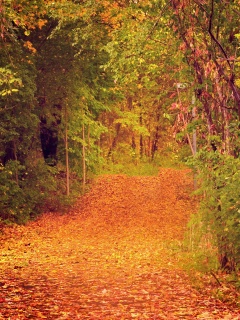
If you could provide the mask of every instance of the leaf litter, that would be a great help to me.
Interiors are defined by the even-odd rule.
[[[156,320],[199,319],[240,319],[240,311],[208,295],[202,294],[193,288],[187,274],[178,265],[178,259],[172,248],[172,244],[181,244],[189,216],[197,210],[197,200],[190,196],[192,189],[192,178],[188,170],[160,169],[158,176],[152,177],[129,177],[125,175],[104,175],[97,178],[90,191],[82,197],[67,215],[48,213],[29,223],[25,226],[16,226],[4,229],[0,239],[1,256],[0,261],[0,319],[20,320],[25,319],[93,319],[152,319]]]

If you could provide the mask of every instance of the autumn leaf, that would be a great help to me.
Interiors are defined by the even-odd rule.
[[[34,48],[32,43],[29,41],[25,41],[24,46],[25,47],[29,49],[29,51],[33,52],[31,53],[36,53],[36,49]]]
[[[193,286],[187,274],[183,271],[178,263],[178,258],[173,249],[176,243],[181,243],[189,216],[196,210],[197,200],[190,196],[193,184],[190,170],[160,169],[157,176],[146,177],[140,176],[130,177],[123,175],[104,175],[97,178],[90,191],[81,197],[68,214],[47,213],[24,226],[16,226],[12,228],[5,228],[0,238],[0,245],[3,259],[0,260],[0,295],[0,318],[23,319],[30,318],[43,319],[180,319],[238,319],[238,309],[223,303],[207,294],[200,294]]]

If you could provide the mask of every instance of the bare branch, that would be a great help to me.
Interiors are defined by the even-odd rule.
[[[209,19],[209,24],[208,31],[212,40],[217,44],[223,54],[226,59],[228,65],[229,65],[231,71],[232,69],[232,67],[229,61],[229,58],[226,52],[221,44],[217,39],[212,32],[212,23],[214,12],[214,0],[212,0],[211,3],[211,11]]]

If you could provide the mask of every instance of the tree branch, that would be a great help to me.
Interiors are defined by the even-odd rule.
[[[146,42],[150,37],[151,39],[151,36],[153,33],[156,27],[157,27],[162,16],[165,11],[170,4],[170,2],[166,4],[161,11],[158,18],[154,24],[152,28],[149,32],[146,38]]]
[[[222,284],[221,283],[215,274],[211,271],[210,273],[214,278],[220,287],[222,287]]]
[[[211,38],[217,45],[220,49],[226,59],[227,63],[229,66],[231,71],[232,71],[232,67],[229,61],[228,55],[227,54],[223,47],[216,37],[214,35],[212,32],[212,23],[214,12],[214,0],[212,0],[211,3],[211,11],[210,15],[209,20],[208,32]]]

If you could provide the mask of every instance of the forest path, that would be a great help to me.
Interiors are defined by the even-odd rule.
[[[89,193],[83,196],[68,215],[47,214],[25,226],[19,226],[5,230],[0,239],[1,256],[0,261],[0,319],[57,319],[61,320],[88,319],[119,319],[166,319],[170,320],[187,319],[240,319],[240,314],[215,299],[201,294],[193,288],[187,276],[178,266],[176,248],[181,242],[190,214],[196,210],[196,202],[190,197],[192,182],[187,170],[160,169],[158,177],[130,177],[122,175],[105,175],[98,178]]]

